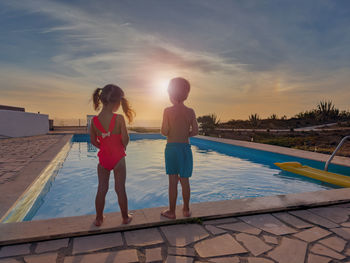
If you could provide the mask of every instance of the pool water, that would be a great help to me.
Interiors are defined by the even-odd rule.
[[[194,163],[194,171],[190,180],[191,186],[191,203],[266,196],[293,193],[306,192],[336,188],[335,186],[329,185],[281,170],[273,164],[274,162],[297,161],[320,169],[323,164],[318,162],[272,153],[205,140],[197,138],[191,139]],[[98,162],[97,149],[88,142],[88,137],[84,135],[75,135],[72,141],[71,148],[63,165],[48,187],[44,194],[42,194],[24,220],[28,221],[33,220],[91,214],[95,213],[94,201],[98,183],[96,167]],[[131,210],[168,205],[168,179],[165,174],[164,151],[166,141],[158,134],[149,139],[140,139],[138,135],[132,135],[127,150],[127,176],[126,187],[129,209]],[[109,189],[106,199],[105,212],[112,212],[119,211],[116,195],[114,191],[114,177],[111,173]],[[332,165],[329,170],[350,175],[350,168]],[[182,203],[181,188],[179,184],[178,203]]]

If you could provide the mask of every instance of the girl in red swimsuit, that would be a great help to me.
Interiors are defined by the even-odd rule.
[[[99,149],[98,155],[99,159],[99,163],[97,168],[98,174],[98,188],[95,201],[96,211],[96,218],[94,222],[95,226],[100,226],[103,222],[104,217],[103,212],[105,203],[105,199],[109,186],[109,181],[110,171],[113,169],[115,181],[115,190],[117,194],[122,218],[122,224],[127,224],[132,220],[132,216],[128,212],[128,208],[127,197],[125,189],[126,174],[125,155],[125,150],[129,140],[129,136],[127,132],[125,121],[123,115],[118,114],[114,114],[121,106],[130,124],[134,116],[134,112],[125,98],[122,89],[115,85],[109,84],[102,89],[98,88],[94,91],[93,96],[94,109],[99,111],[102,102],[102,109],[99,114],[92,119],[90,131],[90,135],[91,143]]]

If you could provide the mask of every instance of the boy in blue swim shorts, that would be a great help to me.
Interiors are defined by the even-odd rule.
[[[194,110],[185,106],[183,102],[187,99],[190,89],[190,84],[185,78],[174,78],[169,82],[168,91],[170,100],[173,106],[169,107],[164,110],[161,132],[163,135],[167,137],[167,144],[165,150],[165,165],[169,180],[169,208],[161,213],[161,215],[170,219],[176,219],[176,214],[175,212],[176,206],[178,182],[180,181],[182,189],[183,203],[183,215],[187,217],[191,216],[189,205],[190,197],[190,189],[189,178],[191,177],[193,168],[193,161],[191,147],[189,143],[189,137],[194,136],[198,134],[198,126]]]

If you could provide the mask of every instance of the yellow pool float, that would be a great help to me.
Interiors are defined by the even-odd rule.
[[[298,162],[286,162],[282,163],[276,163],[274,164],[284,170],[297,174],[308,177],[325,182],[335,185],[341,186],[344,187],[350,187],[350,176],[347,176],[334,173],[322,170],[317,169],[304,165],[303,165]]]

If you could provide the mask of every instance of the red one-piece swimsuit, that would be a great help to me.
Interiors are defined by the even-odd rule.
[[[116,121],[117,114],[114,114],[110,123],[108,132],[106,132],[99,120],[97,116],[93,116],[93,121],[96,128],[101,131],[102,135],[97,137],[97,139],[100,144],[100,149],[98,153],[99,161],[100,165],[109,171],[112,170],[123,157],[126,156],[125,149],[121,139],[121,134],[112,134]]]

